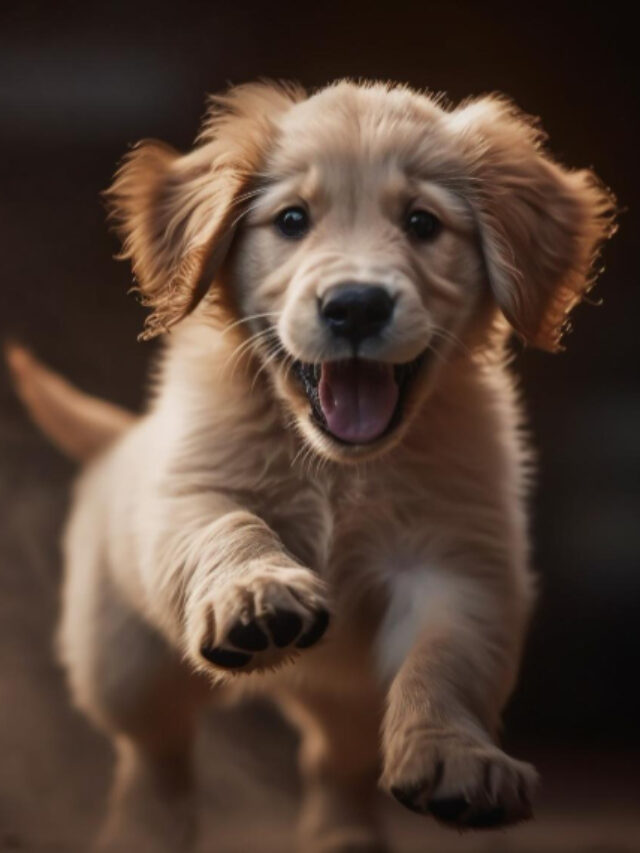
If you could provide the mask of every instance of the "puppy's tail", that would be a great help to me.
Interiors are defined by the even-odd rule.
[[[40,362],[26,348],[14,343],[10,343],[5,346],[6,359],[18,393],[34,421],[53,443],[68,456],[79,461],[87,461],[109,445],[135,421],[135,416],[127,411],[107,402],[83,393]]]

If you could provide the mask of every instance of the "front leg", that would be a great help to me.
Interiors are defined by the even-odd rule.
[[[216,527],[217,560],[202,561],[191,582],[186,602],[186,644],[191,658],[202,666],[204,661],[219,669],[244,672],[276,667],[317,642],[325,632],[329,619],[323,584],[319,577],[289,556],[275,536],[265,524],[249,513],[238,512],[224,518]]]
[[[406,808],[431,815],[442,822],[460,828],[490,828],[517,822],[531,816],[531,798],[537,777],[534,767],[507,756],[495,742],[501,711],[514,683],[529,606],[529,584],[526,574],[498,569],[474,572],[457,569],[410,570],[398,577],[381,634],[380,658],[388,674],[395,672],[388,695],[388,709],[383,729],[384,785]]]
[[[173,612],[172,630],[192,664],[199,670],[215,674],[260,670],[278,666],[318,642],[330,621],[323,580],[289,554],[274,531],[256,515],[238,507],[219,495],[194,498],[184,497],[166,513],[167,523],[148,563],[154,563],[150,593],[161,610]]]

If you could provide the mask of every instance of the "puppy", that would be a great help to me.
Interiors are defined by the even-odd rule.
[[[544,153],[541,130],[503,97],[488,96],[453,107],[402,86],[342,81],[309,97],[298,86],[266,83],[239,86],[212,101],[195,149],[184,156],[158,142],[143,142],[128,154],[107,194],[144,302],[151,308],[142,337],[166,336],[152,402],[140,419],[81,394],[17,347],[8,353],[18,388],[42,428],[66,451],[88,463],[78,481],[65,540],[66,568],[59,646],[75,704],[112,737],[118,761],[109,815],[98,844],[105,852],[189,850],[195,837],[190,752],[199,709],[215,695],[267,690],[300,729],[305,796],[300,823],[300,849],[307,853],[384,850],[372,799],[378,780],[403,806],[458,828],[501,827],[530,817],[534,768],[505,754],[497,743],[501,711],[513,687],[533,597],[523,500],[528,484],[528,459],[505,352],[512,329],[530,345],[556,351],[566,315],[590,285],[594,256],[613,229],[613,199],[589,171],[568,171]]]

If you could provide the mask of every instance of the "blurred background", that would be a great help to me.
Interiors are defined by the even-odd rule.
[[[556,356],[519,351],[516,364],[539,461],[539,484],[532,502],[535,561],[542,591],[518,690],[507,714],[506,744],[518,756],[536,762],[544,777],[536,823],[504,833],[459,837],[382,801],[397,851],[640,851],[640,703],[637,685],[640,656],[640,415],[638,331],[640,296],[636,250],[639,216],[637,36],[631,13],[622,3],[429,2],[415,3],[165,2],[5,2],[0,16],[0,336],[22,339],[49,363],[91,392],[139,409],[153,345],[136,343],[143,311],[127,293],[130,271],[111,259],[118,246],[107,230],[100,196],[126,148],[142,137],[159,137],[184,150],[195,136],[207,93],[260,76],[294,78],[313,88],[340,76],[388,78],[447,93],[454,100],[492,90],[507,92],[528,112],[542,116],[555,155],[572,166],[591,166],[617,192],[623,212],[620,232],[605,250],[605,272],[594,294],[603,306],[580,306],[566,353]],[[84,851],[101,812],[112,760],[107,745],[69,705],[52,649],[60,572],[58,539],[74,469],[50,448],[25,418],[0,367],[0,850]],[[231,713],[211,713],[199,749],[205,850],[238,851],[289,851],[298,790],[293,737],[269,708],[258,706]]]

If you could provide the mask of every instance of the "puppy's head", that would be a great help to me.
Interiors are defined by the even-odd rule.
[[[386,450],[401,438],[447,360],[487,344],[500,314],[525,341],[545,349],[558,349],[565,317],[591,283],[590,273],[597,250],[612,229],[612,199],[589,171],[568,172],[543,152],[541,132],[503,98],[487,97],[447,110],[434,100],[405,88],[341,82],[307,98],[299,88],[262,84],[240,87],[215,101],[196,150],[182,157],[155,142],[134,149],[116,177],[111,195],[144,300],[154,308],[145,332],[148,337],[175,324],[206,297],[205,305],[223,302],[252,339],[250,346],[305,437],[319,453],[340,460],[357,460]]]

